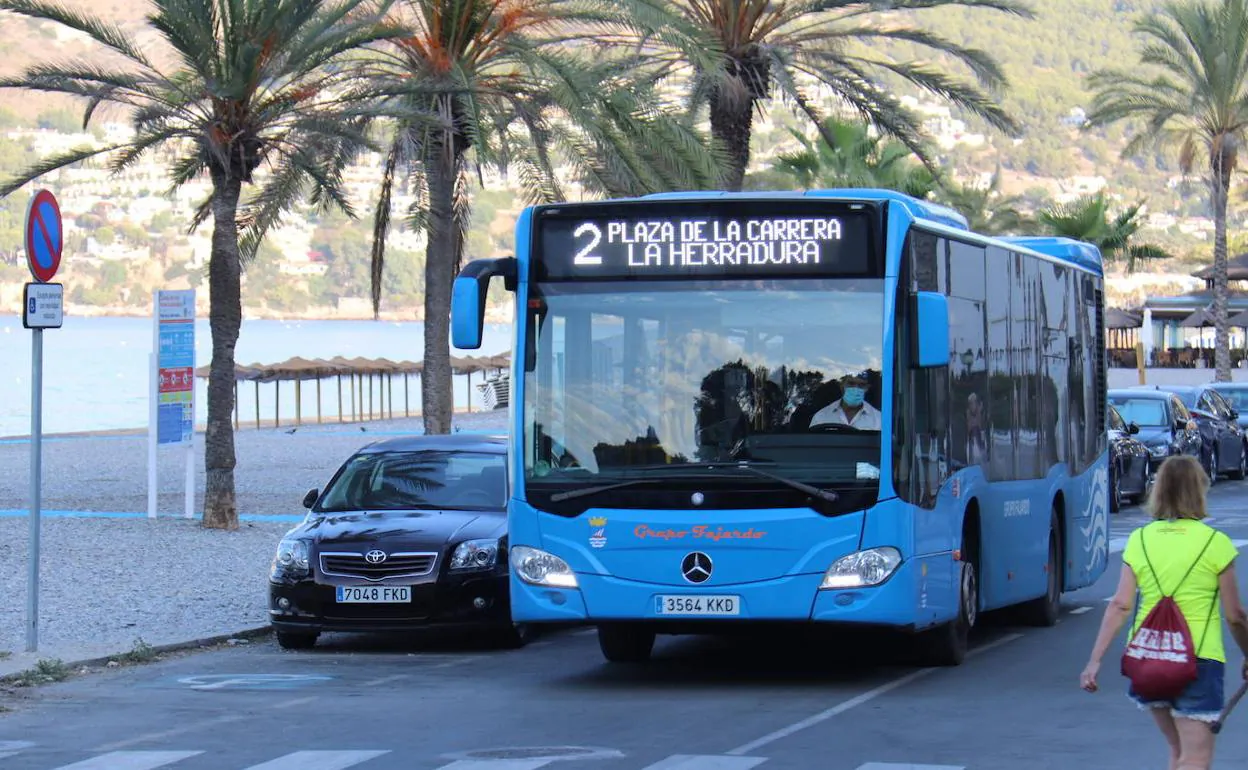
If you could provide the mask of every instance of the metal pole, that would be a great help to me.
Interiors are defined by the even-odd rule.
[[[295,385],[295,395],[296,425],[301,426],[301,380],[298,374],[296,374]]]
[[[28,576],[28,598],[27,607],[28,619],[26,652],[36,652],[38,643],[38,610],[41,498],[41,425],[42,395],[42,329],[32,329],[32,390],[30,478],[30,499],[29,526],[30,548]]]
[[[322,425],[322,404],[321,381],[319,373],[316,382],[316,392],[317,414],[317,423]]]
[[[410,417],[410,403],[409,380],[409,376],[408,372],[404,372],[403,376],[404,386],[405,405],[404,406],[405,417]]]
[[[340,373],[336,376],[337,382],[338,404],[338,418],[340,423],[344,422],[343,401],[342,378]]]
[[[254,380],[255,386],[255,410],[256,416],[255,425],[256,429],[261,429],[261,412],[260,401],[261,397],[260,392],[260,383],[259,379]]]

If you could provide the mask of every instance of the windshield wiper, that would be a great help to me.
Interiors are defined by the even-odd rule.
[[[720,462],[664,464],[645,466],[636,466],[632,470],[701,470],[730,469],[742,470],[772,480],[828,502],[837,502],[839,497],[836,493],[768,472],[756,467],[754,463],[735,461]],[[672,479],[671,475],[660,478],[640,478],[609,484],[552,494],[550,500],[555,503],[584,496],[594,495],[617,489],[639,485],[656,483]]]

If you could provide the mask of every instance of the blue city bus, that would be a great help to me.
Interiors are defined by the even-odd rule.
[[[487,288],[495,276],[516,296],[511,380],[509,542],[512,614],[516,623],[592,624],[607,661],[645,661],[658,634],[716,633],[754,624],[795,622],[896,630],[910,634],[922,659],[930,665],[958,665],[966,655],[969,631],[982,611],[1011,607],[1026,624],[1055,625],[1061,593],[1094,583],[1108,566],[1106,384],[1101,255],[1088,243],[1049,237],[992,238],[977,234],[952,210],[887,190],[846,189],[787,193],[686,193],[528,207],[517,220],[515,257],[469,261],[453,284],[452,337],[457,349],[479,348]]]

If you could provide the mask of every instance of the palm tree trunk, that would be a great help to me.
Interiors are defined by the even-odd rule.
[[[1215,226],[1214,259],[1214,301],[1213,306],[1215,325],[1215,381],[1228,382],[1232,381],[1229,351],[1227,242],[1227,213],[1231,174],[1231,170],[1223,161],[1223,153],[1215,152],[1213,159],[1213,179],[1212,189]]]
[[[456,257],[454,199],[457,163],[453,150],[440,141],[430,145],[426,166],[430,200],[429,220],[430,224],[425,270],[424,325],[424,354],[421,384],[423,425],[426,434],[445,434],[451,431],[453,399],[449,333],[451,288]]]
[[[754,99],[732,99],[717,95],[712,97],[710,113],[712,137],[728,154],[729,166],[724,172],[725,189],[734,192],[740,191],[743,185],[745,173],[749,163]]]
[[[205,443],[206,478],[203,525],[207,528],[238,529],[238,518],[233,473],[236,463],[232,418],[235,376],[235,348],[241,326],[241,270],[236,220],[242,182],[216,171],[213,175],[213,192],[212,211],[214,222],[209,270],[210,306],[210,326],[213,349],[207,393],[208,407]]]

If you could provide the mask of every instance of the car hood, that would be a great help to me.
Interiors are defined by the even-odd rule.
[[[1139,433],[1135,435],[1136,439],[1147,445],[1168,444],[1171,440],[1171,432],[1164,427],[1158,426],[1146,427],[1141,425]]]
[[[500,537],[506,532],[506,516],[504,512],[455,510],[412,510],[376,512],[365,511],[315,514],[300,528],[300,535],[310,538],[315,545],[333,545],[387,546],[394,548],[409,546],[430,548],[471,539]]]

